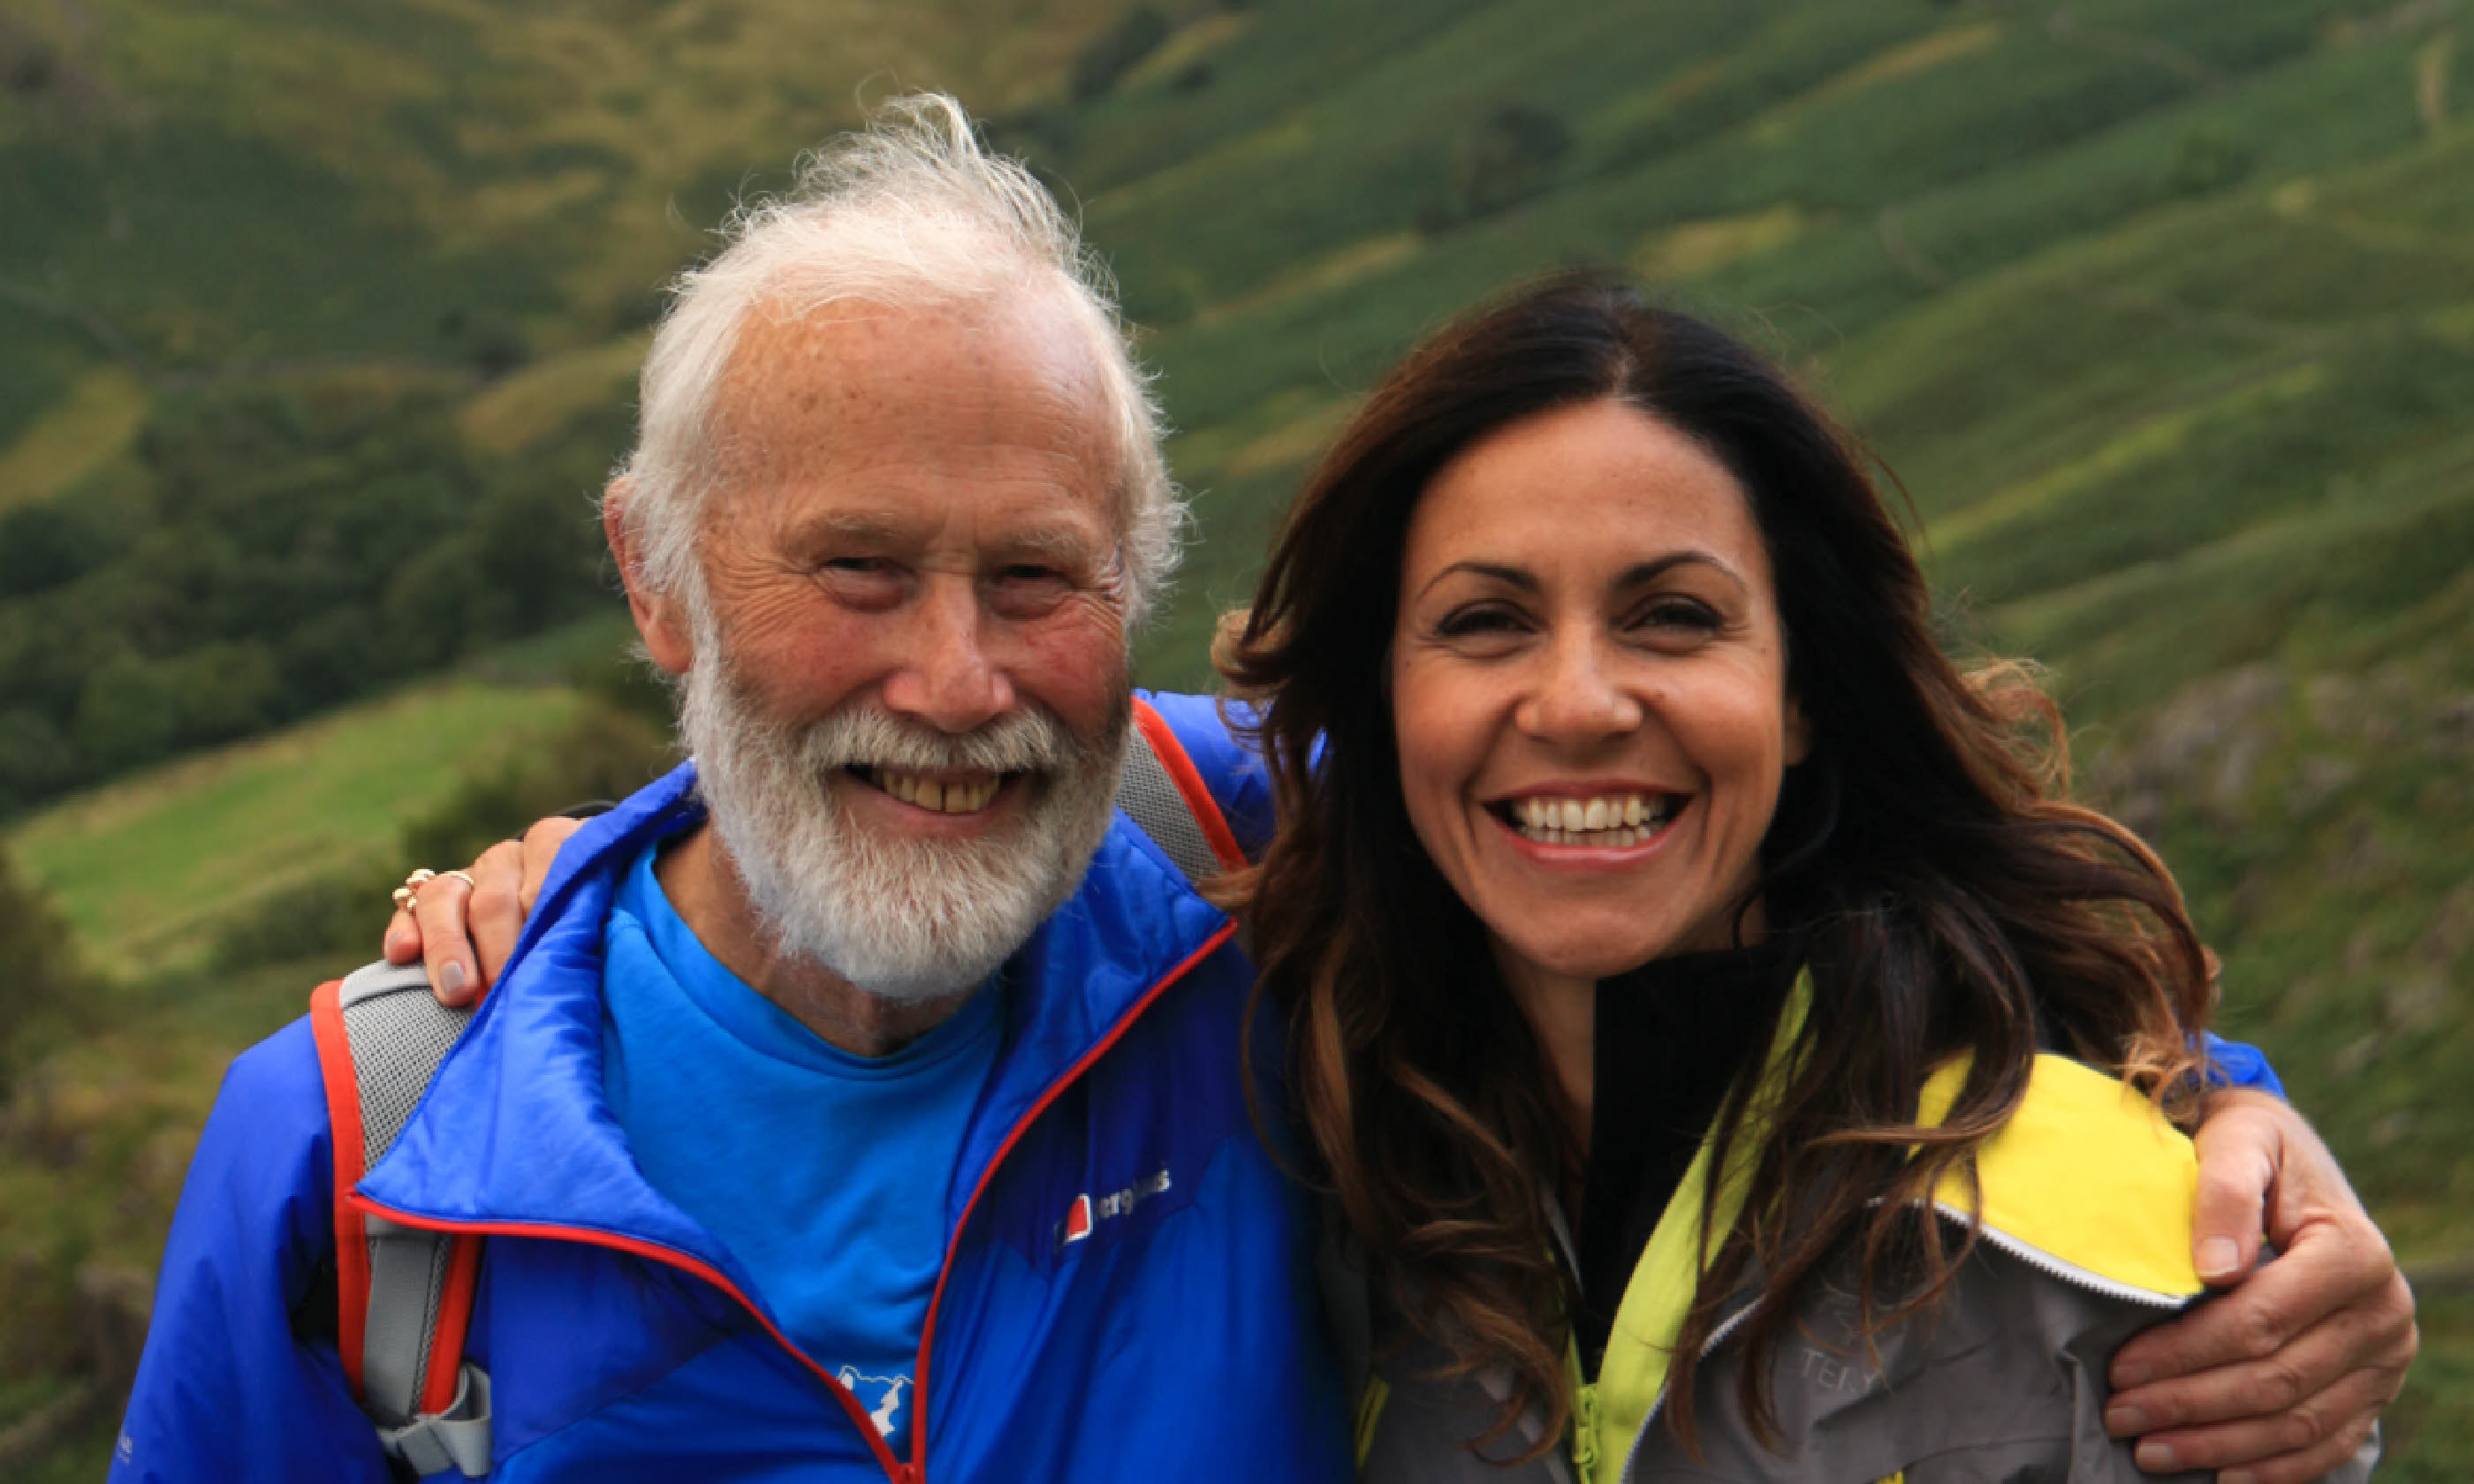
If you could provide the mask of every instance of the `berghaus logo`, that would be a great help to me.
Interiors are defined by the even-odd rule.
[[[1095,1198],[1088,1191],[1076,1195],[1058,1225],[1056,1244],[1059,1250],[1092,1235],[1099,1222],[1128,1214],[1139,1204],[1171,1188],[1171,1173],[1165,1165],[1150,1175],[1140,1178],[1119,1189]]]

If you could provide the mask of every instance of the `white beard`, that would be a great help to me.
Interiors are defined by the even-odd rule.
[[[982,985],[1076,889],[1109,825],[1130,722],[1130,703],[1122,706],[1099,734],[1082,739],[1044,708],[1016,711],[966,734],[948,734],[864,705],[845,706],[802,730],[769,720],[730,669],[717,634],[699,623],[695,658],[685,686],[680,726],[698,767],[699,789],[719,842],[778,950],[823,966],[863,992],[906,1004],[950,996]],[[909,837],[857,825],[835,795],[852,766],[1030,774],[1031,797],[996,835],[970,840]]]

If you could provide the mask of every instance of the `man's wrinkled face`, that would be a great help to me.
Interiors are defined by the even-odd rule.
[[[978,985],[1072,891],[1107,826],[1129,709],[1115,446],[1098,367],[1064,308],[1037,302],[926,311],[847,306],[795,323],[752,318],[722,390],[725,487],[708,504],[700,547],[707,603],[684,613],[691,658],[683,723],[719,839],[782,949],[819,961],[864,990],[906,1000],[950,994]]]

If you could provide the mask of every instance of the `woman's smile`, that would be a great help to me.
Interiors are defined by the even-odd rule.
[[[1629,783],[1543,785],[1482,802],[1480,806],[1516,838],[1540,864],[1593,869],[1614,868],[1645,858],[1668,838],[1677,820],[1692,800],[1690,793]]]

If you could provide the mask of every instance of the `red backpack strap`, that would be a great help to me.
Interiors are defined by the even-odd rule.
[[[478,1235],[414,1229],[368,1215],[350,1204],[349,1193],[400,1133],[472,1014],[440,1006],[430,994],[423,968],[377,964],[320,988],[311,998],[311,1020],[327,1104],[333,1148],[339,1355],[355,1398],[376,1425],[386,1452],[425,1475],[452,1467],[473,1477],[488,1472],[491,1442],[488,1376],[463,1359],[476,1289],[482,1240]]]
[[[341,981],[327,981],[313,993],[310,1002],[311,1026],[319,1059],[329,1117],[333,1165],[333,1211],[339,1305],[338,1354],[356,1401],[363,1396],[363,1359],[369,1286],[367,1237],[363,1217],[346,1199],[365,1172],[365,1151],[357,1081],[338,998]]]
[[[1247,865],[1248,861],[1217,802],[1167,720],[1145,700],[1133,701],[1134,728],[1116,798],[1117,802],[1192,882]]]

